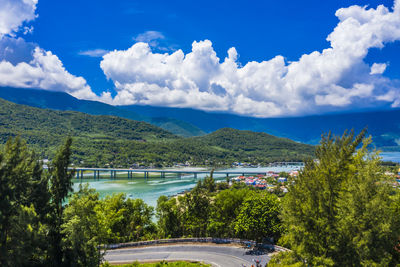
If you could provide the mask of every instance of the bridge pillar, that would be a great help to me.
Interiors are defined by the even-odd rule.
[[[76,179],[79,179],[79,170],[77,170],[76,173]]]
[[[194,173],[194,178],[197,179],[197,173]]]
[[[93,171],[94,180],[96,180],[96,170]]]
[[[81,170],[81,175],[80,173],[81,179],[82,181],[83,177],[83,170]]]

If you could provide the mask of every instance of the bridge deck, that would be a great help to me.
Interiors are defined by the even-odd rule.
[[[93,171],[108,172],[112,171],[113,172],[124,172],[145,173],[162,173],[183,174],[195,174],[193,173],[202,174],[208,174],[212,171],[199,171],[181,170],[183,171],[177,170],[161,170],[139,169],[122,169],[92,168],[75,168],[76,171]],[[212,173],[217,174],[244,174],[242,173],[249,174],[264,174],[268,172],[262,171],[215,171]]]
[[[148,178],[150,173],[158,173],[161,177],[165,177],[165,174],[176,174],[180,176],[183,174],[192,174],[195,178],[199,174],[208,174],[212,171],[200,170],[202,171],[190,170],[170,170],[162,169],[164,170],[154,169],[135,169],[113,168],[82,168],[79,167],[75,168],[68,168],[71,170],[75,170],[77,178],[84,178],[83,172],[93,172],[94,178],[101,179],[101,174],[99,173],[109,172],[111,178],[116,178],[116,173],[127,173],[129,178],[133,178],[133,173],[143,173],[145,178]],[[236,171],[214,171],[213,174],[218,175],[224,175],[228,176],[237,175],[266,175],[269,171],[263,171],[253,170],[255,171],[247,170],[238,170]]]

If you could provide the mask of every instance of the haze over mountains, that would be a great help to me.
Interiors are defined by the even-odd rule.
[[[333,114],[286,118],[258,118],[246,117],[230,114],[206,112],[192,109],[172,108],[134,105],[130,106],[113,106],[94,101],[79,100],[65,93],[40,90],[3,87],[0,91],[0,97],[16,103],[38,107],[62,110],[73,110],[96,115],[112,115],[130,119],[145,121],[178,135],[185,136],[200,136],[217,130],[224,127],[268,133],[277,136],[289,138],[296,141],[309,144],[318,144],[322,133],[331,131],[335,134],[341,134],[347,129],[353,129],[357,132],[368,126],[368,133],[372,135],[374,144],[377,148],[388,151],[400,151],[400,108],[386,111],[374,111],[340,114]]]

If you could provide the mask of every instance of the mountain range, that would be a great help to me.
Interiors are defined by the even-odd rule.
[[[228,128],[220,129],[212,133],[198,137],[181,137],[173,134],[157,126],[144,122],[107,115],[95,115],[74,111],[64,111],[39,108],[13,103],[0,98],[0,147],[11,137],[21,136],[42,158],[52,158],[56,150],[67,136],[73,137],[73,153],[72,160],[74,164],[89,167],[130,167],[134,165],[153,166],[159,167],[188,162],[197,165],[226,166],[236,161],[256,164],[280,161],[300,161],[313,156],[314,149],[311,145],[301,144],[285,138],[280,138],[264,133],[259,133]]]
[[[321,135],[331,132],[336,135],[341,135],[347,130],[353,130],[358,134],[362,129],[367,128],[368,134],[372,136],[374,146],[379,149],[387,151],[400,151],[400,109],[396,109],[381,111],[374,111],[358,112],[339,114],[326,114],[298,117],[276,118],[260,118],[246,117],[230,114],[206,112],[192,109],[158,107],[133,105],[131,106],[121,106],[120,108],[138,113],[149,117],[162,115],[190,123],[208,133],[216,130],[222,127],[229,127],[242,130],[249,130],[257,132],[266,132],[275,136],[284,137],[303,143],[316,145],[320,141]]]
[[[153,116],[151,117],[142,115],[135,112],[123,109],[100,102],[87,100],[80,100],[64,92],[56,92],[33,89],[27,89],[7,87],[0,87],[0,98],[16,103],[41,108],[68,111],[77,111],[93,115],[110,115],[135,120],[147,122],[160,127],[172,133],[186,137],[203,135],[207,133],[192,124],[172,118],[167,118],[164,116]]]
[[[288,138],[305,144],[318,144],[322,134],[330,132],[339,136],[346,130],[354,129],[356,133],[367,127],[369,133],[373,139],[373,144],[376,148],[388,151],[400,151],[400,109],[396,109],[381,111],[371,111],[340,114],[325,114],[299,117],[277,118],[259,118],[247,117],[224,113],[208,112],[186,108],[175,108],[134,105],[126,106],[113,106],[94,101],[80,100],[61,92],[53,92],[40,90],[3,87],[0,91],[0,97],[16,103],[38,107],[62,110],[73,110],[96,115],[111,115],[148,122],[180,136],[200,136],[217,130],[226,127],[242,130],[248,130],[256,132],[265,132],[276,136]]]

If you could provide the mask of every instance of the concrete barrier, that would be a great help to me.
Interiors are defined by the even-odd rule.
[[[144,241],[132,242],[125,243],[111,244],[105,245],[105,249],[114,249],[132,247],[146,246],[166,244],[191,243],[203,243],[226,244],[235,244],[243,246],[249,246],[253,247],[253,246],[257,245],[256,241],[249,240],[245,240],[234,238],[219,238],[205,237],[203,238],[178,238],[164,239]],[[290,251],[289,249],[279,246],[271,244],[258,244],[258,245],[264,248],[269,249],[273,251]]]

